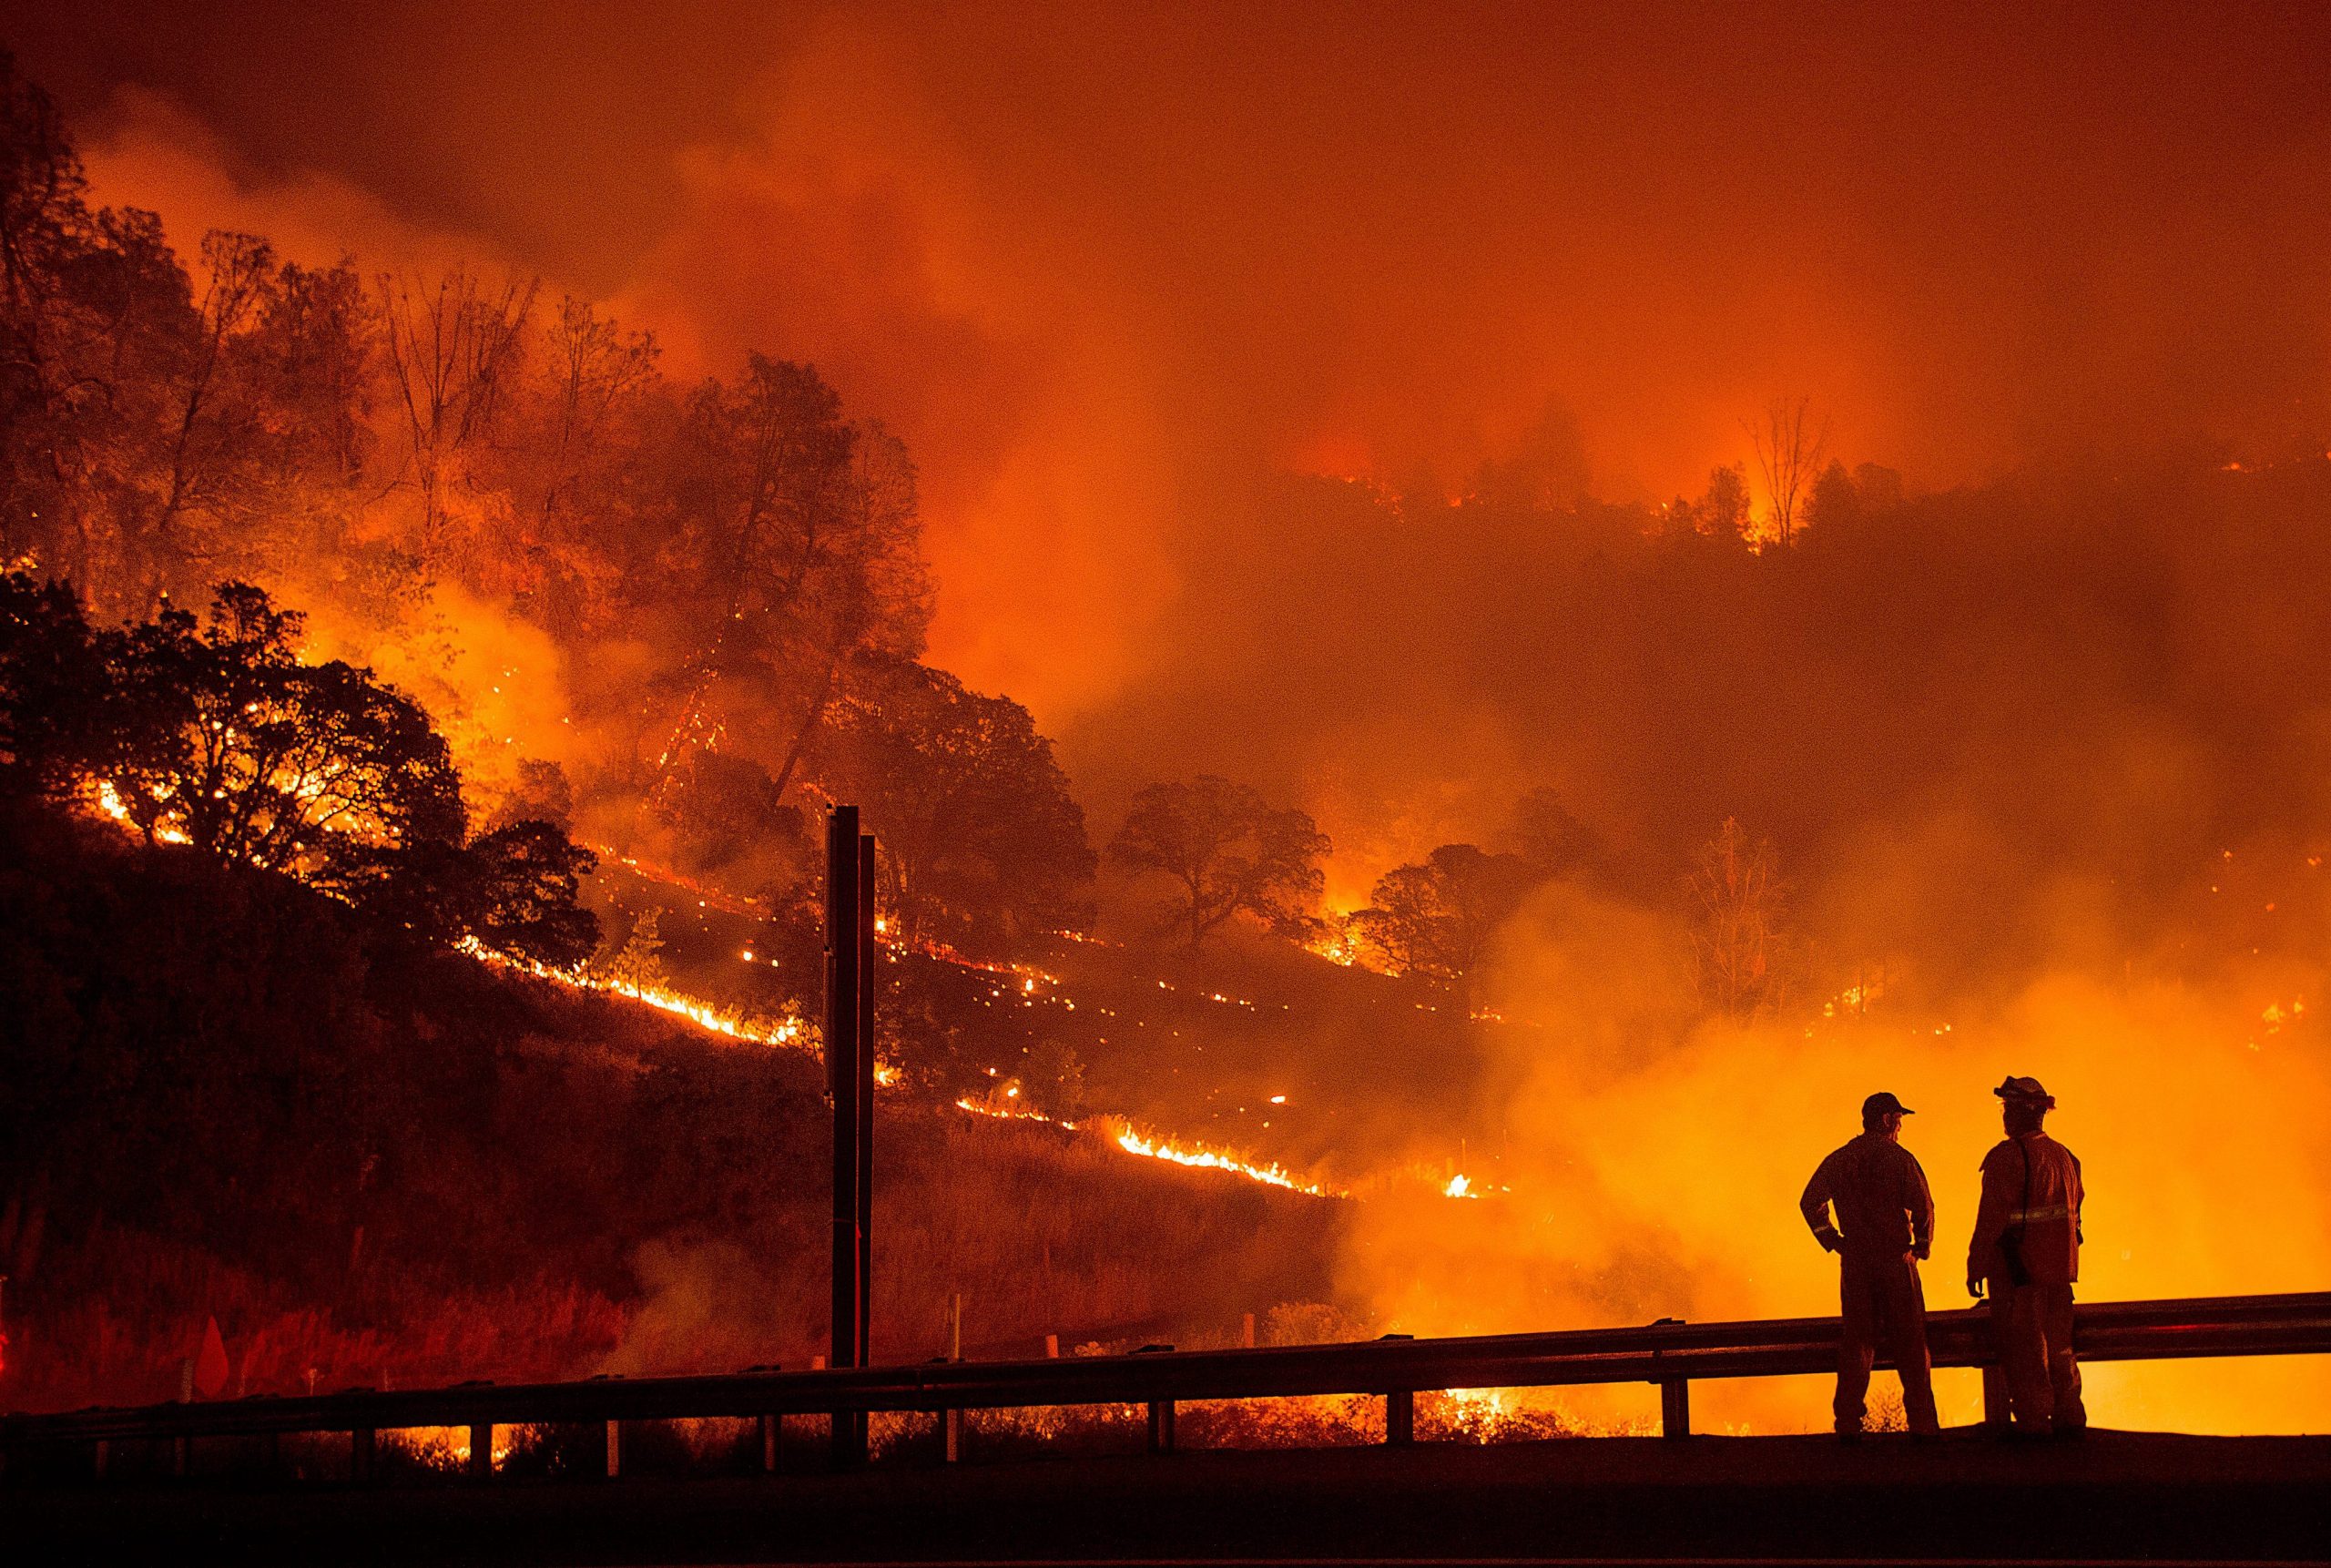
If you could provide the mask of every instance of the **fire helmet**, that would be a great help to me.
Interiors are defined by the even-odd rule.
[[[1992,1092],[1999,1097],[2010,1101],[2035,1103],[2047,1109],[2054,1108],[2056,1102],[2037,1079],[2030,1076],[2010,1076]]]

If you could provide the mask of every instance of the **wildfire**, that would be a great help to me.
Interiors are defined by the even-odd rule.
[[[111,782],[100,780],[97,787],[95,800],[97,810],[110,820],[135,830],[136,826],[125,803]],[[161,842],[175,844],[190,843],[190,837],[180,829],[166,821],[156,825],[155,839]]]
[[[1006,1103],[999,1105],[992,1100],[980,1101],[965,1096],[955,1101],[956,1108],[968,1113],[1003,1120],[1028,1121],[1060,1126],[1065,1130],[1075,1131],[1079,1123],[1058,1119],[1040,1112],[1010,1103],[1017,1098],[1016,1087],[1007,1091]]]
[[[789,1015],[770,1025],[757,1023],[733,1009],[719,1008],[697,998],[657,987],[646,987],[563,970],[492,952],[471,939],[465,939],[460,947],[472,957],[497,966],[518,970],[537,978],[577,989],[625,997],[685,1019],[704,1030],[747,1043],[818,1052],[820,1048],[814,1030],[805,1019]],[[886,1064],[877,1064],[876,1083],[896,1082],[897,1070]]]
[[[1114,1140],[1119,1147],[1131,1154],[1196,1168],[1226,1170],[1262,1183],[1314,1196],[1349,1198],[1349,1193],[1298,1178],[1277,1165],[1259,1165],[1198,1145],[1145,1136],[1128,1124],[1118,1126]]]
[[[422,1427],[398,1430],[387,1435],[387,1441],[402,1449],[412,1461],[428,1469],[454,1471],[466,1469],[472,1454],[471,1433],[467,1427]],[[495,1426],[490,1461],[498,1468],[516,1451],[512,1439],[522,1428]]]
[[[681,993],[563,970],[491,951],[473,939],[464,939],[459,949],[474,960],[574,989],[624,997],[680,1018],[707,1032],[739,1042],[822,1054],[822,1044],[812,1023],[795,1014],[768,1023]],[[1308,1196],[1349,1199],[1349,1192],[1297,1176],[1277,1163],[1261,1164],[1185,1140],[1150,1135],[1115,1119],[1112,1144],[1127,1154],[1198,1169],[1218,1170]],[[1040,985],[1057,986],[1058,977],[1029,964],[981,962],[939,944],[918,944],[930,957],[1017,981],[1021,996],[1033,998]],[[1056,1118],[1021,1105],[1016,1083],[982,1101],[963,1097],[954,1102],[957,1110],[996,1119],[1034,1122],[1076,1131],[1081,1124]],[[93,799],[102,816],[126,826],[131,825],[127,807],[110,784],[100,782]],[[1470,1176],[1456,1176],[1440,1190],[1450,1197],[1476,1197]],[[873,1077],[880,1087],[895,1086],[902,1075],[893,1064],[878,1062]],[[1205,1001],[1257,1010],[1256,1003],[1220,993],[1205,993]],[[626,857],[610,856],[647,876],[663,881],[666,873]],[[156,836],[168,842],[186,842],[184,834],[165,827]],[[878,919],[877,932],[897,940]],[[747,962],[755,956],[749,948],[740,954]],[[1160,989],[1179,989],[1160,979]]]
[[[1453,1198],[1479,1196],[1471,1191],[1472,1182],[1471,1177],[1462,1174],[1451,1176],[1441,1189],[1443,1196]]]

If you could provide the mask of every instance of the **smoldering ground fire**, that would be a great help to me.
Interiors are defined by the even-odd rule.
[[[1098,1169],[1257,1189],[1141,1186],[1202,1208],[1169,1281],[1058,1236],[954,1265],[995,1283],[994,1339],[1138,1338],[1153,1319],[1430,1333],[1821,1312],[1831,1276],[1795,1225],[1794,1188],[1875,1086],[1909,1097],[1950,1248],[2005,1072],[2045,1077],[2094,1185],[2089,1292],[2129,1298],[2312,1288],[2331,1261],[2322,1013],[2331,820],[2331,422],[2325,343],[2321,20],[2246,17],[2211,35],[2126,21],[1707,20],[1661,8],[1582,32],[1501,12],[1194,14],[1136,27],[1110,9],[814,9],[779,23],[680,7],[653,39],[595,20],[554,56],[512,14],[237,27],[124,5],[125,56],[76,20],[23,21],[10,136],[88,180],[11,188],[46,236],[8,322],[42,370],[10,385],[5,565],[71,577],[98,636],[248,579],[306,617],[296,660],[358,666],[420,707],[461,775],[448,864],[508,824],[542,820],[600,862],[578,896],[604,939],[580,965],[459,942],[566,991],[635,998],[747,1045],[808,1045],[817,1000],[810,826],[830,800],[862,800],[880,840],[898,1104],[1029,1155],[1032,1183],[1102,1227]],[[577,1046],[532,1013],[496,1058],[443,1078],[510,1137],[541,1061],[613,1147],[698,1128],[722,1179],[667,1212],[603,1191],[603,1237],[558,1232],[539,1266],[610,1314],[537,1370],[676,1369],[743,1231],[798,1262],[794,1193],[733,1160],[737,1064],[668,1065],[631,1034]],[[466,1301],[542,1284],[483,1245],[446,1261],[376,1172],[470,1167],[351,1088],[327,1272],[272,1229],[214,1260],[252,1314],[352,1313],[371,1247]],[[2325,1391],[2319,1368],[2101,1372],[2100,1420],[2250,1431],[2302,1425]],[[116,1268],[107,1235],[185,1218],[128,1193],[71,1194],[87,1146],[61,1138],[9,1193],[0,1247]],[[1250,795],[1191,877],[1120,831],[1148,786],[1201,794],[1211,779]],[[1709,1396],[1715,1419],[1768,1430],[1818,1422],[1821,1401],[1786,1386]],[[153,780],[88,744],[73,801],[125,819]],[[403,912],[314,964],[397,990]],[[45,997],[76,995],[74,910],[35,933]],[[1334,846],[1271,882],[1267,839],[1292,812]],[[382,1003],[348,1028],[453,1039],[458,1023]],[[1754,909],[1710,902],[1711,853],[1761,878]],[[1712,981],[1719,918],[1751,917],[1756,950]],[[39,1027],[77,1040],[111,1027],[59,1003]],[[974,1250],[931,1183],[929,1232]],[[483,1237],[503,1222],[431,1187]]]

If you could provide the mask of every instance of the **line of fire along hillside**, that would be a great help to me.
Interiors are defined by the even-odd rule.
[[[1196,1169],[1220,1171],[1310,1197],[1351,1200],[1353,1192],[1298,1176],[1278,1163],[1254,1161],[1192,1141],[1145,1131],[1125,1116],[1105,1113],[1074,1121],[1058,1119],[1013,1103],[1020,1097],[1017,1083],[1001,1083],[986,1102],[959,1098],[952,1108],[982,1117],[1053,1125],[1071,1132],[1090,1128],[1127,1155]],[[646,986],[565,971],[502,955],[468,942],[463,948],[474,959],[567,987],[634,1000],[729,1040],[822,1054],[815,1030],[807,1020],[789,1014],[767,1023],[668,988]],[[1057,992],[1059,977],[1033,965],[977,960],[935,942],[905,943],[886,930],[886,921],[877,917],[877,940],[889,949],[891,962],[904,951],[1010,983],[991,986],[991,1002],[1013,998],[1031,1007],[1042,1000],[1074,1012],[1079,1004]],[[681,889],[705,907],[748,918],[758,918],[752,905],[626,856],[601,851],[643,879]],[[1481,1196],[1477,1181],[1459,1172],[1431,1184],[1446,1197],[1471,1199]],[[1259,1003],[1219,992],[1192,993],[1208,1003],[1260,1013]],[[895,1086],[901,1076],[895,1064],[877,1062],[877,1086]],[[1161,979],[1155,983],[1170,993],[1183,989]],[[1114,1018],[1116,1010],[1095,1004],[1092,1011]],[[748,948],[738,957],[750,963],[756,955]]]
[[[1098,1115],[1074,1121],[1057,1119],[1019,1104],[1020,1087],[991,1068],[998,1087],[983,1099],[959,1098],[953,1107],[966,1115],[1058,1126],[1066,1132],[1090,1128],[1128,1155],[1199,1169],[1218,1170],[1308,1196],[1352,1200],[1354,1192],[1297,1176],[1279,1164],[1254,1162],[1198,1143],[1145,1132],[1122,1115]],[[714,1033],[744,1042],[818,1052],[815,1033],[804,1020],[790,1015],[767,1026],[682,993],[553,971],[474,950],[475,955],[559,983],[627,997],[687,1020]],[[990,1001],[1017,1000],[1031,1007],[1043,1001],[1074,1012],[1079,1004],[1057,992],[1059,977],[1033,965],[977,960],[940,944],[902,942],[877,917],[877,932],[894,962],[904,951],[1002,982],[991,987]],[[634,860],[608,853],[636,875],[687,891],[701,906],[748,918],[760,917],[754,906]],[[1821,1021],[1865,1012],[1886,987],[1883,976],[1868,977],[1824,1002],[1807,1033]],[[2258,1017],[2264,1028],[2246,1042],[2251,1050],[2306,1018],[2306,1001],[2300,996],[2286,1003],[2270,1002]],[[1458,1173],[1430,1184],[1451,1198],[1480,1198],[1483,1188],[1469,1174]],[[1262,1004],[1218,992],[1190,992],[1201,1001],[1261,1013]],[[895,1065],[877,1064],[877,1084],[895,1084],[900,1077]],[[2323,858],[2310,854],[2304,862],[2308,872],[2319,872]],[[1083,943],[1097,940],[1080,933],[1063,932],[1061,936]],[[1184,989],[1160,978],[1154,983],[1167,993]],[[1117,1017],[1116,1010],[1094,1004],[1093,1010],[1104,1016]],[[1949,1023],[1932,1026],[1937,1036],[1953,1032]],[[2222,884],[2212,883],[2208,892],[2219,895]],[[2220,858],[2230,863],[2235,856],[2228,850]]]

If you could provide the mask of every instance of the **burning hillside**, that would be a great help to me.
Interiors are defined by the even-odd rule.
[[[1898,1091],[1943,1214],[1928,1298],[1949,1305],[2000,1078],[2044,1077],[2094,1189],[2084,1293],[2171,1295],[2319,1287],[2331,1268],[2331,327],[2322,301],[2320,18],[2233,19],[2203,44],[2143,22],[1677,18],[1654,5],[1593,37],[1512,16],[997,15],[817,9],[779,25],[679,7],[658,28],[592,24],[555,60],[514,48],[506,8],[328,37],[131,5],[142,56],[44,15],[0,64],[0,804],[9,847],[0,1246],[15,1345],[76,1345],[47,1394],[136,1384],[188,1318],[225,1314],[257,1380],[317,1367],[581,1372],[801,1356],[825,1308],[800,1286],[815,1247],[822,816],[851,804],[873,839],[881,1106],[904,1152],[885,1342],[925,1352],[945,1294],[999,1303],[991,1337],[1125,1336],[1283,1308],[1320,1332],[1492,1330],[1821,1310],[1836,1276],[1798,1225],[1795,1192],[1871,1090]],[[2099,1419],[2264,1429],[2307,1420],[2322,1374],[2137,1369],[2098,1379]],[[1738,1420],[1787,1426],[1814,1408],[1795,1391],[1739,1396]]]

